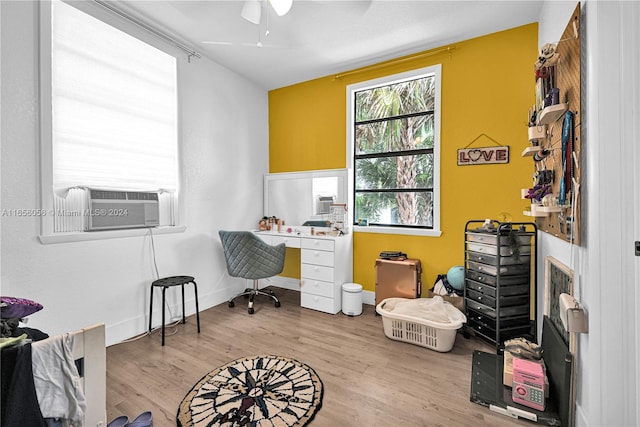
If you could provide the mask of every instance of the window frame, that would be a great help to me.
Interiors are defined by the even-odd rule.
[[[52,125],[52,109],[51,14],[51,1],[41,1],[39,11],[39,27],[40,31],[39,44],[39,106],[40,118],[39,122],[40,144],[40,233],[37,238],[43,244],[119,238],[146,235],[150,233],[156,234],[179,233],[186,231],[185,217],[184,198],[179,196],[182,179],[180,148],[181,121],[180,116],[180,74],[185,62],[178,49],[163,42],[141,29],[92,2],[64,2],[93,17],[176,58],[177,74],[177,107],[178,111],[177,132],[178,137],[176,150],[178,164],[177,201],[174,213],[175,225],[149,228],[142,228],[107,230],[96,232],[83,231],[62,233],[54,231],[54,216],[50,213],[54,212]]]
[[[352,172],[352,176],[349,182],[349,204],[354,212],[355,206],[355,137],[354,133],[355,117],[355,94],[360,91],[430,76],[434,76],[435,80],[434,93],[434,112],[433,116],[434,126],[433,161],[433,191],[432,195],[433,205],[433,224],[431,229],[421,226],[394,226],[376,225],[360,226],[354,223],[353,228],[354,232],[376,233],[438,237],[442,234],[440,226],[440,165],[441,111],[441,89],[442,81],[441,64],[435,65],[347,85],[346,89],[347,115],[347,163]],[[352,223],[355,218],[351,218]]]

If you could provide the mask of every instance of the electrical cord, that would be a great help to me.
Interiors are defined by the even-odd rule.
[[[152,256],[153,261],[156,275],[156,279],[160,279],[156,260],[156,258],[155,247],[154,242],[152,230],[153,229],[149,228],[150,242],[151,242]]]

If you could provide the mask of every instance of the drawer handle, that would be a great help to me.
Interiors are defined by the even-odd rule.
[[[319,271],[319,269],[316,265],[316,267],[314,267],[314,271],[317,271],[315,272]]]
[[[319,252],[318,251],[314,251],[314,255],[317,256],[319,255]]]
[[[479,286],[478,289],[478,291],[482,291],[483,287],[481,286]]]

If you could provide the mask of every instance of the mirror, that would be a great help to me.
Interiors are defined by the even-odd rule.
[[[270,217],[274,216],[285,221],[285,225],[302,225],[308,221],[317,221],[330,220],[330,204],[347,204],[348,180],[347,169],[328,170],[267,174],[264,178],[264,216]]]

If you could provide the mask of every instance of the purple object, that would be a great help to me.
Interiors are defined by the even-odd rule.
[[[4,319],[23,318],[43,309],[43,306],[39,303],[28,299],[4,296],[0,296],[0,318]]]

